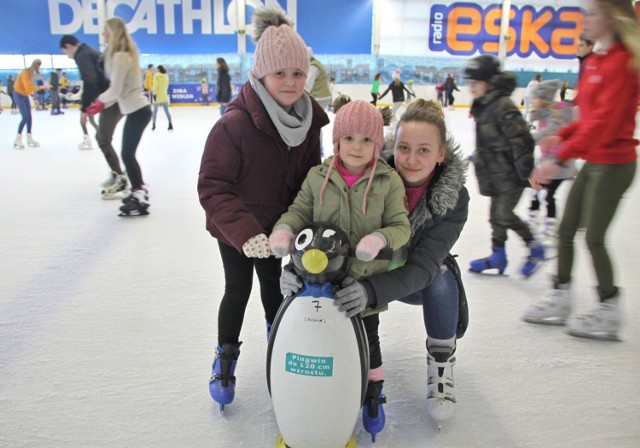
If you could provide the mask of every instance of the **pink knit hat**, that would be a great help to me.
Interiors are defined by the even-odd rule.
[[[274,8],[259,8],[254,11],[252,21],[255,29],[254,40],[257,44],[254,57],[253,73],[256,78],[260,79],[269,74],[288,68],[295,68],[301,70],[305,75],[309,74],[310,60],[307,46],[299,35],[292,27],[292,22],[285,16],[281,10]]]
[[[362,208],[363,214],[366,214],[366,200],[374,175],[380,153],[384,143],[384,121],[381,113],[376,107],[365,101],[359,100],[355,100],[347,103],[338,110],[335,120],[333,130],[334,157],[330,165],[324,180],[320,193],[320,197],[321,205],[323,202],[323,194],[332,170],[339,157],[339,143],[341,138],[346,135],[356,133],[361,134],[371,139],[374,143],[374,156],[372,162],[372,167],[369,179],[364,196]]]

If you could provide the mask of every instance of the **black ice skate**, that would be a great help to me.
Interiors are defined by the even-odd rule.
[[[135,190],[126,200],[123,200],[124,204],[120,208],[121,213],[118,215],[123,217],[132,216],[141,216],[150,214],[149,213],[147,208],[151,205],[147,202],[145,190]]]

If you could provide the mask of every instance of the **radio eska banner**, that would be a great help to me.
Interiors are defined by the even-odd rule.
[[[235,0],[106,0],[106,17],[121,17],[127,24],[127,28],[143,54],[191,54],[238,53],[238,44],[236,31],[237,7]],[[59,38],[65,34],[73,34],[81,41],[98,48],[99,37],[97,0],[2,0],[0,18],[1,37],[0,42],[0,54],[59,54]],[[373,0],[346,1],[342,0],[246,0],[246,36],[252,35],[251,19],[254,8],[264,4],[281,7],[295,22],[297,30],[316,54],[370,54],[372,46],[372,32]],[[252,53],[254,49],[251,39],[247,37],[247,52]]]
[[[530,1],[524,2],[513,1],[510,9],[508,34],[506,53],[508,57],[531,58],[575,59],[578,38],[583,28],[583,17],[578,1]],[[430,52],[459,56],[470,56],[482,53],[497,54],[499,42],[501,17],[501,5],[494,2],[479,2],[434,3],[430,7],[428,48]]]

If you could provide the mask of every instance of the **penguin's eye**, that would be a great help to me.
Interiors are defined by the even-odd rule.
[[[335,235],[336,233],[336,231],[331,229],[327,229],[323,232],[322,237],[328,239]]]
[[[298,235],[295,241],[295,249],[299,251],[305,249],[312,242],[313,238],[313,231],[310,229],[303,229]]]

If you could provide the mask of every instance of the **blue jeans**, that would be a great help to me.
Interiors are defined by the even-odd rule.
[[[31,133],[32,123],[31,104],[28,96],[22,95],[14,91],[13,94],[13,100],[17,105],[21,115],[21,120],[19,124],[18,130],[18,134],[21,134],[25,126],[27,127],[27,133]]]
[[[171,124],[172,120],[169,110],[168,104],[167,102],[161,103],[154,102],[153,106],[152,117],[152,123],[155,124],[157,115],[158,105],[161,104],[169,123]]]
[[[454,275],[447,267],[443,265],[440,273],[427,287],[400,300],[401,302],[413,305],[422,305],[423,309],[423,317],[428,337],[445,340],[456,337],[456,333],[459,317],[459,289]]]

